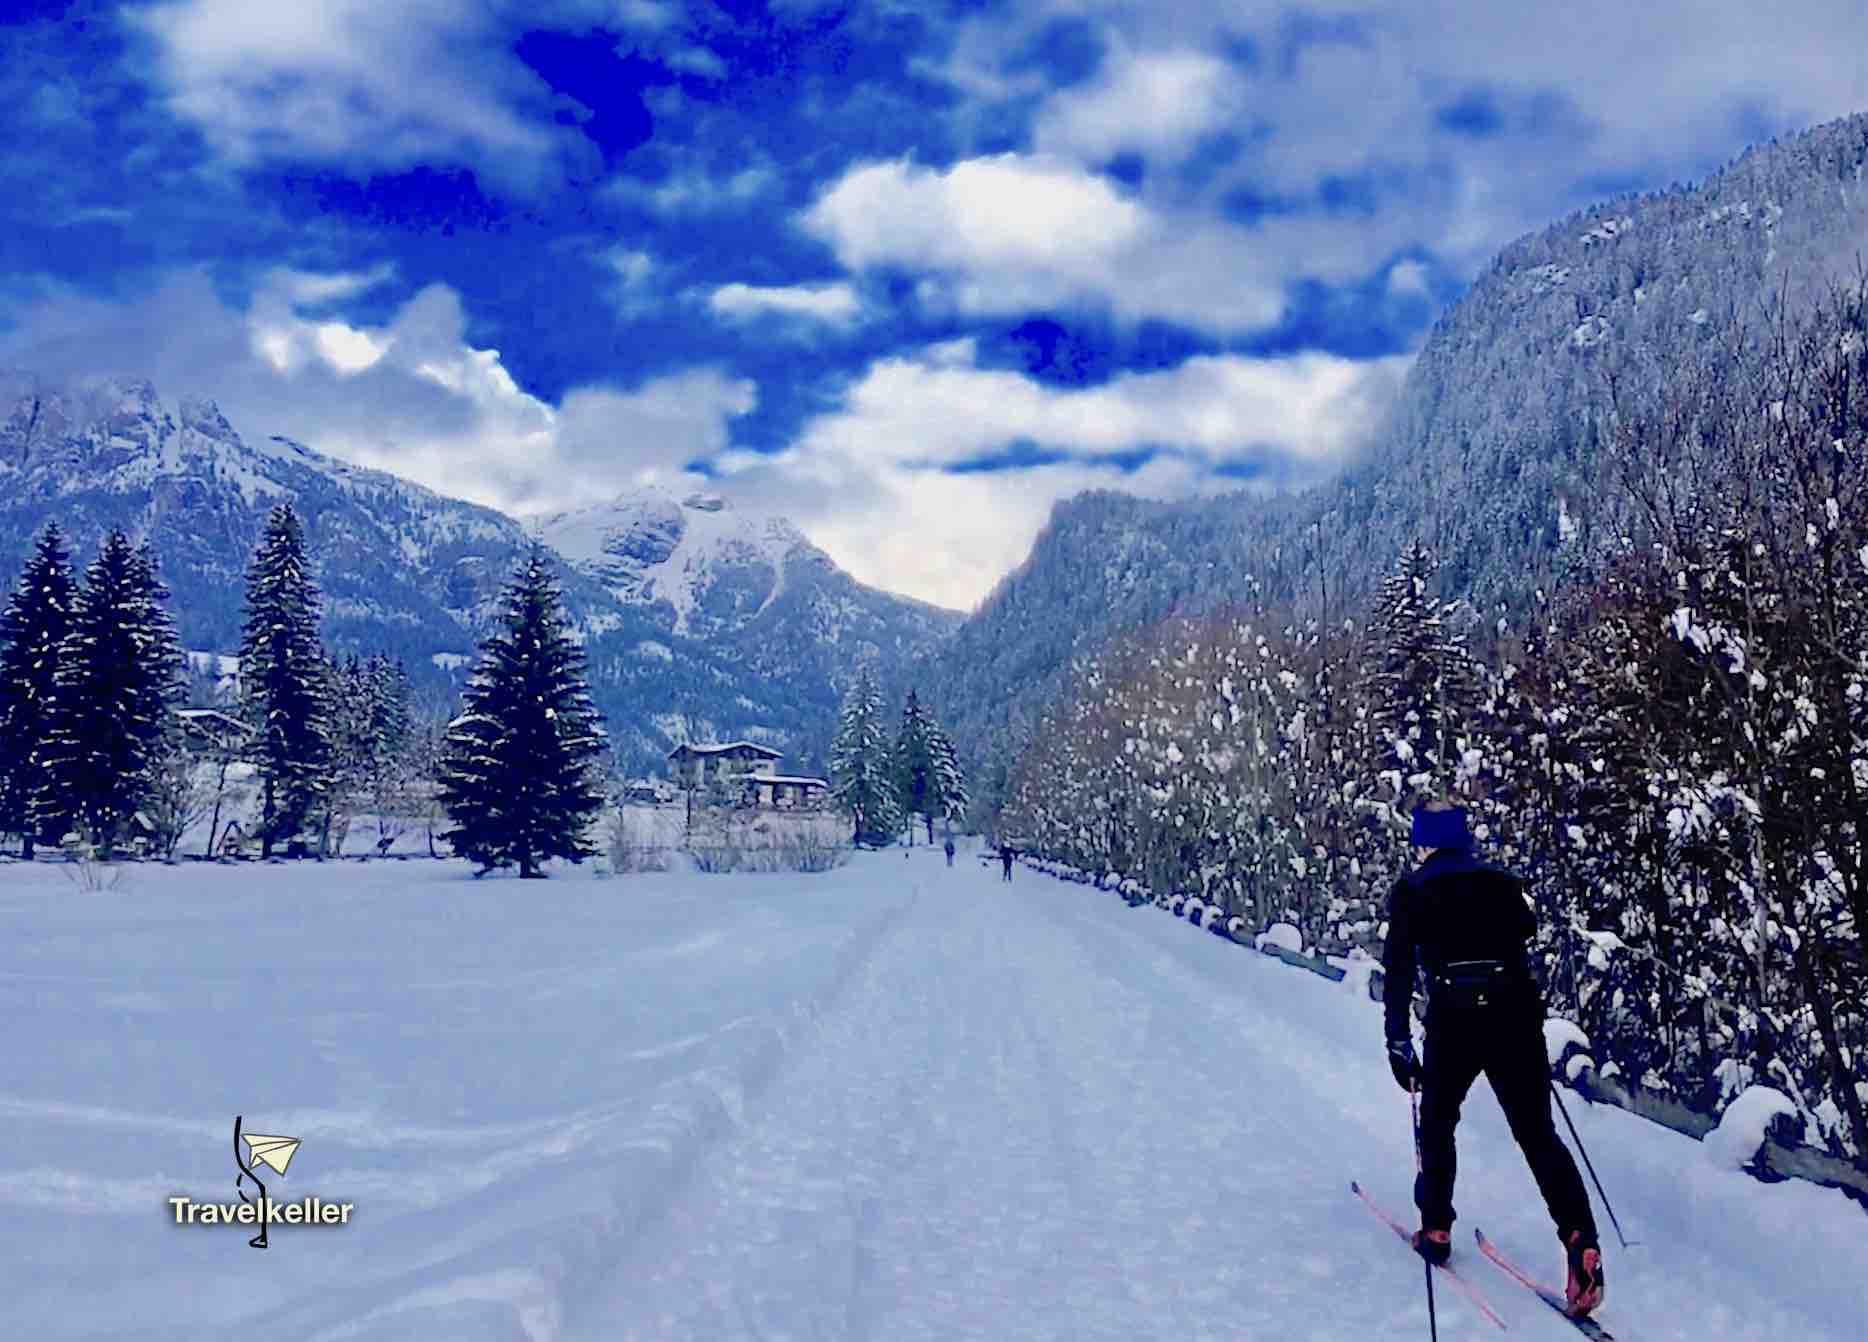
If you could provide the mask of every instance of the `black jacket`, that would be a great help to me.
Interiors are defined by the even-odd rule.
[[[1383,955],[1385,1028],[1389,1040],[1410,1037],[1409,1011],[1418,975],[1426,980],[1428,1030],[1469,1018],[1473,1008],[1541,1013],[1541,995],[1530,966],[1529,949],[1538,927],[1520,881],[1510,873],[1476,862],[1469,850],[1442,849],[1396,883],[1390,899],[1388,934]]]

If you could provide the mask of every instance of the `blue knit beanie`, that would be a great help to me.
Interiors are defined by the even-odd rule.
[[[1411,842],[1414,846],[1431,849],[1451,848],[1456,849],[1471,847],[1473,840],[1467,824],[1467,813],[1459,808],[1431,810],[1422,804],[1412,812]]]

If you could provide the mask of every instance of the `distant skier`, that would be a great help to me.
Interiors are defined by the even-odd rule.
[[[944,851],[947,865],[950,869],[953,866],[956,849],[953,839],[947,836],[944,843]]]
[[[1398,1085],[1420,1093],[1420,1170],[1414,1191],[1422,1222],[1413,1244],[1430,1262],[1445,1262],[1449,1255],[1456,1162],[1455,1129],[1466,1094],[1481,1071],[1486,1075],[1546,1202],[1569,1262],[1566,1302],[1578,1316],[1599,1307],[1604,1294],[1604,1275],[1595,1221],[1579,1171],[1553,1127],[1542,1025],[1545,1005],[1528,954],[1537,924],[1517,877],[1475,861],[1465,812],[1442,798],[1414,810],[1410,838],[1422,857],[1418,869],[1398,881],[1391,895],[1385,961],[1385,1029],[1390,1066]],[[1418,972],[1426,981],[1424,1061],[1415,1056],[1409,1018]]]
[[[1015,854],[1015,850],[1008,846],[1001,847],[1000,855],[1003,871],[1002,879],[1006,882],[1010,881]]]

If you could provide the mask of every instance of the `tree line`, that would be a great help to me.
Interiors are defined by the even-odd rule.
[[[1868,1155],[1868,848],[1868,287],[1836,293],[1807,321],[1776,314],[1728,333],[1725,354],[1677,371],[1662,410],[1613,415],[1599,516],[1616,520],[1600,549],[1573,548],[1554,581],[1525,608],[1482,611],[1440,593],[1441,562],[1419,542],[1403,551],[1372,602],[1336,611],[1322,592],[1302,619],[1279,611],[1250,583],[1229,615],[1168,620],[1081,661],[1011,769],[1003,820],[1044,854],[1100,874],[1133,876],[1158,891],[1187,890],[1263,926],[1286,920],[1323,952],[1380,951],[1388,890],[1411,862],[1406,818],[1418,798],[1449,791],[1470,808],[1481,845],[1525,875],[1540,912],[1542,969],[1552,1007],[1588,1030],[1599,1067],[1709,1113],[1749,1083],[1781,1089],[1804,1116],[1807,1138],[1841,1156]]]
[[[386,656],[334,658],[319,639],[321,603],[297,512],[283,502],[271,511],[245,574],[245,608],[236,682],[227,713],[188,710],[186,666],[152,548],[113,528],[79,581],[64,535],[55,523],[43,529],[0,618],[0,828],[29,860],[40,846],[109,861],[130,845],[172,859],[185,832],[206,821],[209,853],[234,840],[257,843],[260,856],[326,856],[340,850],[355,817],[372,816],[380,852],[420,815],[442,812],[454,823],[438,837],[486,870],[511,864],[530,877],[547,858],[590,855],[583,831],[602,802],[602,733],[549,566],[536,549],[518,568],[454,721],[416,723],[405,667]]]
[[[417,722],[405,668],[385,655],[337,660],[320,641],[321,597],[296,510],[282,502],[271,511],[248,566],[238,670],[227,714],[186,709],[187,671],[153,549],[113,529],[79,582],[60,528],[45,527],[0,619],[0,834],[13,836],[26,859],[45,845],[108,861],[130,844],[172,859],[184,834],[206,822],[206,851],[257,842],[260,858],[334,855],[358,816],[371,817],[381,852],[419,817],[429,821],[430,852],[437,837],[484,872],[507,866],[535,878],[548,860],[592,857],[591,825],[606,801],[608,740],[589,693],[587,667],[546,550],[536,545],[519,563],[451,721]],[[862,840],[891,838],[918,816],[932,839],[934,821],[963,814],[967,796],[951,741],[910,691],[894,739],[886,739],[875,678],[865,667],[846,702],[833,751],[834,798]]]

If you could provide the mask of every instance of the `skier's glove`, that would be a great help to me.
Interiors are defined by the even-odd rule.
[[[1420,1068],[1411,1038],[1390,1039],[1387,1044],[1387,1054],[1392,1073],[1398,1085],[1405,1090],[1414,1090],[1420,1076]]]

